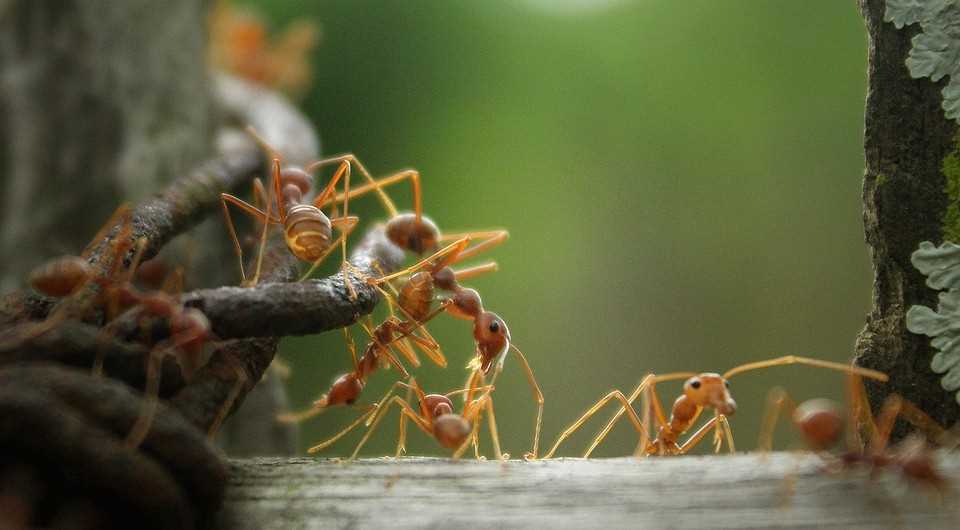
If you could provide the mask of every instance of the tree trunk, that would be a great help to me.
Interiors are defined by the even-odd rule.
[[[77,252],[122,200],[137,201],[179,176],[208,154],[213,131],[212,98],[205,60],[206,0],[165,0],[161,5],[151,0],[0,0],[0,112],[0,197],[2,228],[0,247],[4,262],[0,283],[3,292],[19,286],[28,269],[55,255]]]
[[[868,390],[873,407],[879,406],[886,395],[895,392],[914,402],[941,424],[948,426],[960,419],[960,410],[952,394],[941,389],[938,376],[931,371],[930,362],[933,352],[927,337],[910,333],[905,326],[905,312],[914,304],[936,306],[937,293],[924,285],[925,278],[911,264],[910,257],[921,241],[940,241],[953,231],[946,214],[949,200],[943,170],[944,158],[959,152],[956,140],[957,124],[944,116],[941,91],[947,80],[912,79],[905,63],[913,37],[919,29],[916,23],[898,30],[892,22],[884,22],[885,0],[860,0],[868,34],[868,92],[866,101],[864,142],[866,165],[863,188],[865,235],[871,251],[874,274],[872,308],[857,341],[857,363],[890,374],[890,383],[869,385]]]

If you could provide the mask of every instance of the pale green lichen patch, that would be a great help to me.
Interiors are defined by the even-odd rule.
[[[914,305],[906,313],[906,326],[909,331],[931,337],[931,346],[938,350],[931,360],[931,368],[935,373],[942,374],[941,385],[945,390],[952,392],[960,390],[960,246],[947,242],[937,247],[930,242],[926,241],[920,244],[919,249],[912,254],[911,261],[916,268],[927,277],[926,284],[933,289],[940,290],[939,301],[936,311],[926,306]],[[960,391],[955,395],[960,403]]]
[[[934,83],[949,75],[949,81],[942,91],[943,99],[942,106],[948,119],[960,120],[960,6],[958,2],[946,0],[888,0],[884,17],[885,21],[893,23],[898,29],[918,22],[923,30],[912,39],[912,47],[906,60],[906,64],[913,78],[929,77]]]

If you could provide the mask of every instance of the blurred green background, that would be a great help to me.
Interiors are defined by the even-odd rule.
[[[865,33],[854,2],[662,1],[356,1],[250,0],[278,30],[296,18],[310,17],[322,26],[323,38],[314,55],[315,84],[302,105],[320,129],[326,154],[353,151],[378,175],[412,165],[423,173],[426,212],[446,230],[507,227],[512,238],[489,256],[501,264],[501,272],[470,283],[482,292],[485,306],[506,318],[516,344],[528,355],[546,398],[542,451],[548,448],[561,430],[610,389],[630,390],[646,372],[723,371],[739,363],[790,353],[847,361],[869,305],[871,275],[861,224],[862,118],[865,89]],[[795,365],[743,374],[730,381],[740,407],[732,423],[740,449],[753,449],[768,388],[782,384],[798,399],[821,396],[843,399],[842,375]],[[281,354],[294,367],[289,391],[294,405],[305,407],[351,364],[340,333],[284,341]],[[530,447],[535,407],[516,359],[509,358],[494,395],[503,448],[517,457]],[[430,327],[451,361],[446,371],[426,364],[414,375],[430,392],[449,391],[462,384],[473,349],[470,324],[441,315]],[[304,424],[303,448],[345,427],[359,412],[340,408]],[[597,454],[622,455],[631,453],[637,438],[625,421]],[[385,422],[363,454],[393,454],[396,420]],[[579,455],[603,420],[599,418],[561,450],[561,455]],[[443,454],[433,440],[413,431],[408,446],[412,454]],[[366,402],[376,401],[397,373],[379,372],[364,393]],[[382,210],[372,197],[351,205],[368,219],[383,218]],[[359,431],[324,454],[348,455],[359,438]],[[677,382],[659,388],[668,407],[681,387]],[[789,429],[781,428],[777,446],[796,446]],[[410,205],[408,188],[392,190],[400,205]]]

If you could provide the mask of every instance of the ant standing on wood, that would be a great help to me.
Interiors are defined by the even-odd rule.
[[[872,370],[821,360],[789,355],[768,360],[743,364],[729,370],[723,374],[682,372],[661,375],[647,374],[628,397],[618,390],[612,391],[589,409],[575,422],[563,432],[544,458],[552,457],[562,442],[576,431],[605,405],[616,399],[622,406],[593,441],[582,457],[588,458],[592,452],[604,439],[622,415],[626,413],[640,437],[636,455],[675,455],[688,453],[712,429],[715,433],[714,449],[718,452],[722,445],[721,431],[725,436],[730,452],[734,451],[733,436],[726,417],[736,413],[736,403],[729,391],[729,378],[739,373],[768,367],[792,364],[801,364],[847,372],[882,381],[889,380],[885,374]],[[668,420],[655,389],[656,383],[686,378],[683,388],[683,394],[675,400]],[[713,408],[717,413],[684,442],[679,444],[679,437],[691,428],[705,408]],[[648,403],[643,406],[643,420],[633,410],[632,403],[642,394]],[[648,429],[650,409],[659,428],[654,439],[650,441]]]

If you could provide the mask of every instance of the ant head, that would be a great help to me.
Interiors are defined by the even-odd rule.
[[[431,417],[436,418],[445,415],[452,414],[453,410],[453,405],[451,400],[447,396],[436,394],[429,394],[424,397],[424,406]]]
[[[808,446],[814,450],[820,451],[825,450],[833,446],[838,442],[843,426],[843,420],[836,406],[832,401],[825,399],[812,399],[799,404],[793,413],[793,420],[801,432]]]
[[[313,177],[303,169],[291,166],[281,170],[280,177],[281,186],[285,187],[292,184],[298,188],[302,196],[309,192],[313,184]]]
[[[483,310],[475,320],[474,331],[474,336],[480,356],[480,367],[484,373],[489,373],[494,361],[505,355],[510,345],[511,338],[506,323],[497,314]]]
[[[418,223],[415,213],[407,212],[399,214],[388,221],[386,228],[386,233],[389,239],[396,245],[406,250],[420,254],[437,249],[440,234],[439,228],[433,221],[422,215]]]
[[[434,435],[441,446],[450,449],[455,449],[462,445],[467,439],[471,432],[470,423],[465,420],[462,416],[456,414],[448,413],[436,417],[433,421],[433,427]]]
[[[729,392],[729,382],[719,374],[713,373],[703,373],[686,380],[683,389],[685,396],[701,407],[713,407],[720,413],[727,416],[735,414],[736,408],[736,403]]]
[[[467,320],[475,320],[479,318],[483,312],[482,304],[479,293],[475,290],[470,288],[462,288],[455,291],[452,300],[453,303],[447,307],[446,311],[453,316],[459,318]]]
[[[456,280],[454,271],[448,266],[435,271],[432,276],[436,286],[440,289],[448,291],[456,291],[459,286]]]
[[[351,373],[347,373],[342,375],[335,380],[328,395],[326,397],[325,406],[332,406],[345,404],[350,405],[354,403],[363,389],[363,384],[355,374]]]

